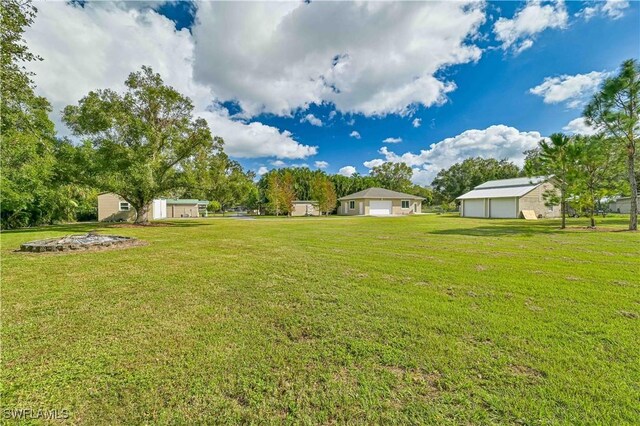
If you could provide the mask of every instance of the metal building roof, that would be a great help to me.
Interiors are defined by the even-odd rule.
[[[474,190],[481,189],[494,188],[498,188],[516,186],[521,186],[538,185],[546,181],[546,177],[522,177],[518,178],[504,179],[498,180],[494,180],[488,181],[482,184],[475,187]]]
[[[518,178],[489,181],[477,186],[472,190],[458,197],[457,200],[489,198],[503,198],[520,197],[528,193],[547,180],[545,177],[525,177]]]

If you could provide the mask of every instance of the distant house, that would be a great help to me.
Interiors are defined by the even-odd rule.
[[[617,199],[608,206],[612,212],[626,214],[630,214],[631,208],[631,201],[632,197],[622,197]],[[638,204],[640,205],[640,196],[638,196],[637,199]]]
[[[167,209],[167,218],[194,217],[207,216],[207,211],[206,209],[209,203],[208,201],[195,199],[166,199]]]
[[[561,215],[560,206],[546,206],[543,196],[544,192],[554,188],[553,183],[545,178],[541,177],[519,178],[489,181],[477,186],[473,190],[466,193],[457,198],[460,202],[460,215],[464,217],[487,218],[518,218],[522,216],[522,212],[527,210],[534,211],[536,216],[544,218],[557,217]]]
[[[381,188],[374,187],[339,198],[340,204],[338,210],[338,214],[343,215],[373,215],[377,216],[400,215],[412,214],[421,212],[422,197]]]
[[[291,212],[291,216],[319,216],[320,214],[319,206],[317,201],[309,201],[297,200],[293,202],[293,209]]]
[[[154,199],[150,204],[147,212],[148,220],[153,220],[182,217],[193,217],[206,216],[206,208],[209,202],[201,200],[181,199]],[[125,199],[114,193],[105,192],[98,195],[98,221],[133,221],[136,217],[136,211]]]

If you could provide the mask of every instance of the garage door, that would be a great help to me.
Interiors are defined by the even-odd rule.
[[[369,206],[370,206],[369,213],[371,215],[391,215],[392,209],[392,201],[375,201],[371,200]]]
[[[490,199],[490,217],[495,218],[516,218],[516,198],[500,198],[496,199]]]
[[[468,217],[485,217],[484,211],[484,207],[485,199],[470,199],[468,200],[464,200],[463,211],[463,216]]]

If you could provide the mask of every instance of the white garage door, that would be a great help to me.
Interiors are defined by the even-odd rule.
[[[499,198],[495,199],[490,199],[490,217],[495,218],[516,218],[516,198]]]
[[[468,217],[485,217],[484,211],[484,207],[485,199],[469,199],[464,201],[463,210],[463,216]]]
[[[391,215],[392,209],[392,201],[377,201],[371,200],[369,204],[370,207],[369,212],[370,215]]]

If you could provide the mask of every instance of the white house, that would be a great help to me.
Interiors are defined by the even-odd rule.
[[[542,218],[557,217],[561,215],[560,206],[546,206],[543,195],[546,190],[553,190],[554,186],[552,182],[543,177],[524,178],[509,179],[489,181],[477,186],[473,190],[466,193],[457,198],[460,202],[460,213],[462,217],[489,218],[520,218],[524,210],[534,211],[536,216]]]

